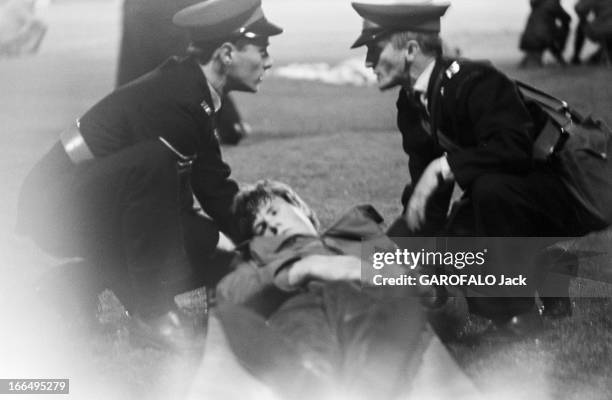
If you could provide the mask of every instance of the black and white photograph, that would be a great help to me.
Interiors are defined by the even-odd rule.
[[[3,185],[0,213],[0,399],[40,398],[141,400],[345,400],[612,400],[612,9],[610,0],[0,0],[0,179]]]

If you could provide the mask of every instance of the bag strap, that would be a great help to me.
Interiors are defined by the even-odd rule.
[[[582,121],[586,118],[581,113],[576,110],[571,108],[567,102],[519,80],[515,80],[514,82],[522,93],[529,92],[529,96],[533,98],[538,102],[540,106],[547,108],[559,114],[554,120],[561,126],[563,126],[572,121]],[[565,118],[562,118],[560,114],[564,114]]]
[[[539,107],[543,110],[551,121],[553,121],[560,133],[560,135],[555,146],[554,152],[558,151],[562,146],[569,134],[566,129],[576,121],[583,121],[584,118],[577,112],[569,107],[568,103],[532,86],[521,81],[515,80],[517,87],[523,96],[527,96],[533,101],[537,103]]]
[[[552,95],[534,87],[524,82],[515,79],[515,83],[522,92],[527,91],[531,92],[530,96],[534,98],[544,105],[558,112],[563,112],[567,113],[571,115],[571,111],[568,103],[563,100],[557,98]]]

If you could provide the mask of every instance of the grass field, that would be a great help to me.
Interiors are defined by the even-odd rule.
[[[255,129],[260,132],[238,147],[224,150],[226,157],[234,167],[235,175],[241,181],[252,181],[264,175],[291,183],[320,213],[323,221],[329,222],[351,203],[370,203],[375,205],[389,221],[399,212],[398,201],[405,178],[406,160],[401,150],[400,136],[393,130],[395,94],[381,94],[369,88],[340,88],[292,82],[271,81],[258,98],[240,98],[250,119],[257,120],[257,115],[275,115],[274,119],[261,121],[262,127]],[[571,292],[576,297],[576,315],[570,319],[547,324],[545,330],[540,336],[502,345],[454,343],[451,348],[472,377],[483,387],[499,396],[508,396],[507,390],[512,387],[512,398],[608,399],[612,394],[612,385],[607,367],[612,365],[611,303],[609,287],[584,280],[575,282]],[[612,75],[609,71],[581,68],[564,70],[552,68],[540,71],[524,71],[505,68],[511,75],[539,86],[583,109],[608,117],[612,102],[608,92]],[[581,275],[612,283],[612,258],[608,255],[581,262]],[[608,232],[582,240],[579,247],[608,252],[611,246],[612,235]],[[267,97],[284,99],[280,107],[263,99]],[[300,110],[300,114],[285,113],[285,109]],[[590,296],[604,296],[596,299],[582,298]],[[482,321],[472,320],[473,327]],[[310,132],[310,126],[317,126],[314,132]]]
[[[32,288],[59,262],[42,254],[28,242],[12,234],[18,190],[25,173],[57,138],[58,132],[112,87],[117,20],[106,5],[96,13],[75,2],[64,2],[80,12],[81,19],[68,18],[59,7],[51,16],[68,27],[51,31],[46,39],[57,45],[44,48],[37,56],[14,60],[0,60],[0,111],[3,133],[0,137],[0,180],[3,186],[0,216],[0,250],[3,256],[0,285],[0,377],[70,377],[72,398],[95,399],[174,399],[185,387],[194,371],[194,363],[158,351],[137,349],[130,347],[120,307],[107,291],[102,298],[100,318],[104,323],[100,332],[87,333],[71,320],[50,316],[39,303],[29,301]],[[239,146],[222,149],[239,182],[249,182],[266,177],[289,182],[318,212],[325,226],[352,204],[372,203],[389,222],[400,212],[399,197],[407,178],[407,163],[395,125],[395,93],[379,93],[375,88],[345,87],[268,78],[258,95],[236,95],[238,104],[255,132]],[[612,398],[612,306],[610,286],[601,282],[612,282],[612,256],[606,254],[580,261],[580,278],[571,284],[577,310],[571,319],[546,323],[544,331],[536,337],[495,345],[464,340],[451,343],[451,350],[475,382],[493,398],[606,400]],[[522,71],[508,64],[501,66],[509,74],[547,90],[583,110],[596,112],[612,124],[612,71],[587,67]],[[580,248],[608,252],[612,246],[612,232],[603,232],[580,240]],[[503,46],[515,43],[515,37],[505,34],[501,45],[488,38],[482,39],[494,54],[512,52]],[[473,319],[460,332],[463,338],[483,325],[481,320]],[[292,61],[299,56],[296,51],[284,60]],[[94,22],[106,25],[104,29],[93,28]],[[89,29],[105,35],[89,36]],[[461,40],[472,41],[473,36],[464,35]],[[325,49],[318,49],[318,54],[325,57]]]
[[[318,212],[324,224],[330,222],[351,204],[372,203],[389,221],[400,212],[398,201],[406,177],[406,159],[401,149],[399,136],[394,129],[394,108],[395,94],[379,93],[373,88],[339,87],[271,78],[258,96],[238,96],[238,101],[255,130],[254,134],[239,146],[224,148],[224,156],[233,167],[235,178],[241,182],[250,182],[265,177],[284,181],[295,187]],[[574,282],[572,293],[577,297],[575,317],[562,321],[547,323],[545,331],[537,337],[496,345],[457,341],[451,345],[454,354],[480,387],[501,397],[511,385],[514,398],[610,399],[612,391],[608,367],[612,366],[612,304],[607,286],[588,280]],[[108,293],[102,304],[105,309],[101,317],[106,320],[103,333],[85,335],[68,320],[59,321],[15,305],[15,318],[26,332],[2,342],[13,343],[27,355],[35,348],[43,352],[43,359],[18,356],[7,359],[20,360],[24,364],[3,364],[4,371],[52,371],[73,378],[75,393],[89,393],[92,387],[104,394],[99,398],[143,398],[168,398],[167,390],[178,391],[194,370],[192,364],[158,351],[132,349],[126,339],[125,322]],[[611,88],[608,71],[582,68],[564,71],[560,69],[528,72],[508,70],[512,74],[545,88],[585,108],[591,108],[603,115],[612,105],[607,93]],[[26,242],[10,237],[12,267],[20,271],[12,275],[11,287],[15,288],[15,281],[30,284],[38,279],[55,261],[43,257]],[[12,160],[23,167],[47,146],[53,138],[43,137],[42,133],[13,139],[13,150],[3,162]],[[581,276],[612,282],[611,259],[609,255],[582,261]],[[582,247],[607,252],[612,237],[608,232],[584,239]],[[12,173],[5,172],[7,185],[16,188],[23,169]],[[466,332],[483,324],[475,318],[464,328]],[[8,324],[3,333],[10,336],[19,331]],[[151,385],[156,385],[155,395],[151,395]],[[582,297],[605,296],[595,299]],[[45,123],[52,125],[52,117]],[[41,341],[40,332],[46,337]],[[7,197],[14,198],[12,191]]]

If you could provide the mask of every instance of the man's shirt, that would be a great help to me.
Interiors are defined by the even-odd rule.
[[[433,72],[435,64],[435,58],[428,65],[419,76],[415,82],[413,87],[413,91],[420,94],[420,101],[427,111],[428,105],[427,93],[431,76]]]

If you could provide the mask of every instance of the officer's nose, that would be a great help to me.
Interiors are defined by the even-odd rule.
[[[273,66],[273,62],[274,62],[271,56],[267,55],[264,62],[264,70],[268,70],[269,69]]]
[[[377,61],[377,52],[374,48],[368,47],[367,54],[366,53],[365,67],[374,69],[376,67]]]

